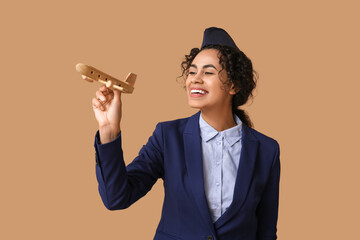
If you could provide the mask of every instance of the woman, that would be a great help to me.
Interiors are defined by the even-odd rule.
[[[201,49],[193,49],[182,64],[189,105],[201,111],[188,118],[159,123],[149,141],[140,151],[138,156],[126,167],[123,159],[120,128],[121,112],[120,92],[101,87],[93,100],[93,108],[100,127],[95,140],[97,164],[96,170],[100,194],[106,207],[111,210],[127,208],[149,191],[158,178],[163,178],[165,193],[162,215],[154,239],[158,240],[177,239],[262,240],[276,239],[276,229],[278,210],[279,182],[280,171],[279,146],[276,141],[254,130],[249,117],[237,107],[246,103],[256,85],[251,62],[238,48],[226,31],[213,27],[205,30],[203,43]]]

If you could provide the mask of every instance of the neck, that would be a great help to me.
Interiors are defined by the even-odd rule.
[[[231,108],[223,108],[223,109],[216,111],[209,111],[202,109],[201,112],[203,119],[211,126],[217,131],[220,132],[233,127],[236,126],[236,122],[235,122]]]

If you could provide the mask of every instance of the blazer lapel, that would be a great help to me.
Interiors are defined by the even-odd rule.
[[[243,124],[242,133],[242,147],[239,166],[236,179],[234,191],[233,200],[231,204],[225,213],[215,222],[216,228],[219,228],[235,215],[240,209],[244,202],[250,186],[254,170],[256,159],[258,147],[258,141],[253,135],[250,128]]]
[[[210,226],[212,232],[215,232],[207,202],[204,187],[203,167],[202,158],[202,153],[200,133],[199,126],[199,121],[200,111],[198,113],[189,118],[188,122],[184,130],[184,135],[183,133],[184,140],[185,160],[188,173],[192,185],[191,186],[195,201],[205,222]]]

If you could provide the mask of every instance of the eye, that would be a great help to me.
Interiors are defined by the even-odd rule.
[[[197,73],[195,72],[190,71],[189,74],[190,75],[195,75]]]
[[[206,75],[213,75],[215,73],[209,72],[205,72]]]

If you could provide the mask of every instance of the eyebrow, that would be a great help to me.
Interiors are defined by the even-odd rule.
[[[212,67],[213,68],[217,70],[217,69],[214,65],[210,64],[206,64],[208,65],[205,65],[202,67],[203,69]],[[191,64],[190,67],[193,67],[197,69],[197,66],[195,64]]]

